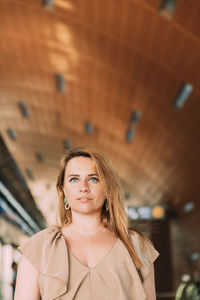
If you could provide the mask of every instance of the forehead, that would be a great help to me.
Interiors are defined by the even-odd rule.
[[[65,174],[73,173],[74,174],[85,173],[96,172],[96,167],[95,163],[92,158],[80,156],[79,157],[75,157],[69,160],[69,161],[66,166],[65,170]]]

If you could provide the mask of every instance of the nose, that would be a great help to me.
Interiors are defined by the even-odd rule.
[[[83,180],[80,185],[80,191],[83,192],[88,192],[89,191],[89,187],[87,181],[88,180]]]

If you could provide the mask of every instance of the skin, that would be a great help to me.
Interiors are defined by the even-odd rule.
[[[109,251],[116,242],[118,238],[114,233],[104,228],[101,222],[101,213],[105,198],[105,193],[101,182],[98,176],[94,162],[91,158],[83,157],[76,157],[69,161],[66,168],[63,189],[64,193],[71,208],[72,218],[72,223],[68,226],[63,228],[62,232],[67,242],[68,248],[79,261],[86,266],[92,267],[98,264],[101,260]],[[89,234],[93,232],[98,232],[92,238]]]
[[[20,261],[19,263],[17,277],[15,293],[14,300],[27,300],[25,299],[34,300],[40,300],[40,295],[38,283],[38,278],[39,274],[37,270],[29,261],[26,257],[22,256]]]
[[[69,161],[66,167],[63,188],[64,193],[71,208],[72,214],[72,220],[73,226],[85,233],[90,233],[92,228],[96,228],[101,225],[101,221],[100,217],[103,204],[105,200],[105,194],[102,185],[98,176],[94,162],[91,158],[83,157],[79,156],[74,158]],[[78,198],[83,197],[82,200]]]
[[[71,208],[72,218],[72,223],[68,226],[62,228],[62,233],[66,240],[69,249],[80,262],[87,266],[92,267],[99,263],[104,256],[106,255],[116,242],[117,238],[115,234],[104,228],[101,222],[101,212],[105,199],[105,195],[101,181],[97,174],[95,164],[91,158],[83,157],[75,157],[69,161],[66,167],[63,187],[63,191]],[[16,287],[14,300],[40,300],[40,296],[38,282],[38,271],[23,255],[19,263]],[[155,292],[154,271],[153,264],[149,274],[145,279],[144,286],[148,300],[156,300]],[[98,232],[92,239],[88,234],[98,230]]]

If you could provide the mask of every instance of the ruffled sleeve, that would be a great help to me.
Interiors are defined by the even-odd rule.
[[[47,300],[52,300],[64,294],[67,290],[68,279],[69,273],[69,266],[68,253],[66,250],[66,245],[61,232],[58,227],[52,226],[35,234],[24,243],[25,244],[19,246],[18,249],[33,265],[39,272],[39,283],[40,291],[42,299]]]
[[[153,244],[147,239],[146,239],[143,241],[139,234],[136,232],[133,233],[135,234],[131,234],[131,238],[136,252],[138,256],[142,263],[142,267],[140,269],[143,280],[146,278],[149,273],[152,265],[156,259],[159,255],[158,251],[154,248]]]

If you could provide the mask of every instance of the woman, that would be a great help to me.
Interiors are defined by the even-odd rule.
[[[114,300],[156,300],[153,263],[158,254],[150,242],[141,233],[129,229],[124,204],[124,199],[118,176],[109,159],[101,153],[87,148],[75,148],[68,151],[61,161],[60,171],[57,182],[57,188],[59,196],[59,208],[61,223],[60,227],[53,226],[37,233],[18,249],[23,254],[19,266],[15,296],[15,300],[51,300],[55,299],[64,300]]]

